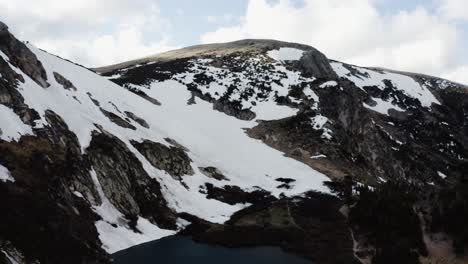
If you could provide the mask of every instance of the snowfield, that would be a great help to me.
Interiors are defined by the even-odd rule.
[[[301,59],[302,55],[303,55],[304,51],[299,49],[283,47],[277,50],[271,50],[267,52],[267,55],[273,59],[279,61],[293,61]]]
[[[235,212],[249,205],[247,204],[229,205],[213,199],[207,199],[205,194],[199,192],[200,186],[210,182],[213,186],[236,185],[247,191],[251,191],[260,188],[270,192],[275,196],[282,194],[289,196],[297,195],[310,190],[330,192],[322,183],[329,178],[302,163],[286,157],[280,152],[246,135],[244,129],[256,126],[256,119],[249,121],[243,121],[214,110],[211,104],[196,98],[196,104],[186,104],[191,96],[185,85],[173,80],[152,83],[146,93],[161,102],[160,106],[155,105],[102,77],[88,70],[33,47],[29,46],[42,63],[46,71],[50,87],[42,88],[20,70],[11,65],[12,69],[23,76],[25,80],[18,89],[24,98],[26,104],[37,111],[41,117],[41,121],[36,122],[35,127],[41,127],[48,124],[44,117],[46,110],[51,110],[63,118],[70,130],[77,135],[82,151],[85,152],[91,141],[91,132],[97,129],[95,124],[99,124],[105,130],[122,140],[141,162],[149,175],[161,183],[163,194],[171,207],[176,211],[189,213],[212,222],[223,223]],[[174,231],[161,229],[144,218],[138,219],[138,227],[144,233],[138,234],[133,232],[119,211],[105,198],[98,179],[94,175],[94,182],[103,202],[99,205],[95,205],[94,210],[104,219],[95,223],[106,252],[112,253],[145,242],[173,234]],[[188,149],[195,175],[181,177],[188,188],[165,172],[155,168],[130,144],[131,140],[141,141],[146,139],[168,145],[164,138],[173,139]],[[19,118],[8,108],[0,105],[0,118],[10,122],[0,124],[3,140],[17,140],[21,135],[32,134],[32,128],[22,123]],[[258,119],[277,119],[293,115],[297,110],[284,106],[279,106],[268,99],[254,108]],[[127,129],[119,126],[111,121],[100,111],[99,107],[124,119],[126,110],[133,113],[147,122],[150,128],[143,127],[131,120],[136,130]],[[229,180],[219,181],[210,178],[201,173],[197,167],[216,166]],[[67,90],[54,79],[55,71],[73,83],[77,90]],[[286,92],[289,85],[299,81],[298,73],[290,72],[283,88],[279,86],[275,90]],[[289,50],[280,49],[277,58],[281,60],[298,58],[298,52]],[[290,189],[278,189],[278,178],[291,178],[296,180]],[[8,179],[8,172],[4,167],[0,167],[0,180]],[[92,101],[99,101],[99,106]]]
[[[375,86],[382,90],[386,87],[384,81],[389,79],[395,88],[402,91],[405,95],[419,100],[422,106],[430,108],[432,104],[441,104],[439,102],[426,86],[420,84],[410,77],[400,74],[384,71],[377,71],[359,67],[348,65],[338,62],[331,62],[332,67],[338,75],[340,77],[346,78],[355,83],[355,85],[365,91],[363,87],[370,86]],[[353,72],[350,71],[351,68]]]
[[[78,138],[83,154],[90,144],[92,132],[98,130],[95,124],[120,139],[139,160],[150,177],[157,179],[162,187],[162,192],[170,207],[177,212],[185,212],[215,223],[222,223],[228,220],[232,214],[250,205],[248,204],[229,205],[214,199],[207,199],[206,194],[199,192],[201,187],[208,183],[218,187],[235,184],[247,192],[262,189],[277,197],[281,195],[294,196],[312,190],[329,193],[323,182],[329,180],[327,176],[298,161],[284,156],[282,152],[269,147],[260,141],[247,136],[245,129],[256,127],[258,120],[275,120],[295,115],[298,110],[276,102],[277,97],[288,97],[292,101],[299,100],[288,96],[291,87],[306,84],[303,90],[304,96],[313,101],[312,110],[319,112],[320,99],[308,83],[314,82],[315,77],[305,78],[298,72],[287,69],[284,61],[299,60],[304,51],[291,48],[284,48],[268,51],[267,55],[275,60],[269,73],[256,71],[259,61],[265,62],[266,56],[244,60],[245,72],[233,73],[226,69],[209,66],[210,59],[193,60],[190,72],[173,76],[170,80],[160,82],[156,81],[144,86],[131,87],[143,91],[149,96],[158,100],[162,105],[156,105],[93,72],[40,50],[30,45],[31,49],[42,63],[46,71],[50,87],[42,88],[19,69],[10,64],[11,68],[24,77],[25,82],[19,84],[18,90],[24,98],[26,104],[37,111],[42,118],[35,123],[35,128],[46,126],[45,111],[50,110],[61,116],[70,129]],[[143,233],[135,233],[129,226],[126,219],[104,194],[96,173],[92,170],[91,175],[103,203],[93,205],[93,210],[103,218],[95,223],[105,251],[112,253],[142,243],[174,234],[175,230],[164,230],[141,217],[137,221],[137,227]],[[409,77],[393,73],[376,71],[332,62],[332,66],[339,76],[353,81],[362,91],[367,86],[376,86],[383,91],[387,79],[405,95],[419,100],[424,108],[439,103],[429,90]],[[166,172],[153,167],[147,159],[133,147],[130,141],[148,140],[170,146],[166,138],[170,138],[187,148],[194,174],[183,176],[181,181],[175,179]],[[229,87],[236,87],[228,99],[240,102],[242,109],[251,110],[257,116],[253,120],[244,121],[213,109],[213,104],[193,96],[187,86],[193,84],[195,76],[202,73],[217,81],[198,86],[203,93],[217,100],[227,92]],[[19,140],[22,135],[33,135],[33,127],[24,124],[10,108],[0,105],[0,139],[8,141]],[[331,140],[334,132],[327,127],[331,122],[328,118],[319,113],[311,119],[311,126],[317,130],[323,130],[322,138]],[[387,115],[389,110],[406,111],[388,100],[372,98],[376,105],[363,105],[368,109]],[[216,167],[227,179],[221,181],[208,177],[201,172],[199,167]],[[110,120],[101,109],[127,120],[137,129],[130,129],[119,126]],[[54,79],[54,73],[58,73],[71,82],[77,89],[66,89]],[[289,189],[279,189],[277,178],[290,178],[295,180]],[[0,181],[14,181],[7,169],[0,165]],[[148,128],[126,117],[127,111],[146,121]],[[319,90],[338,86],[335,80],[320,84]],[[268,83],[267,92],[258,88],[252,80]],[[250,92],[257,97],[247,98],[243,95]],[[312,159],[318,159],[326,156],[318,153]],[[75,193],[77,197],[85,199],[86,195]],[[183,228],[186,223],[179,221],[179,228]],[[2,53],[2,57],[8,62],[8,57]]]

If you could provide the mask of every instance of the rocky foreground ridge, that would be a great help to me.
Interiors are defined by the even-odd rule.
[[[90,70],[18,41],[4,24],[0,26],[0,263],[109,263],[110,254],[137,244],[174,234],[188,235],[199,241],[234,247],[242,246],[273,245],[317,263],[467,263],[468,178],[468,89],[463,85],[430,76],[355,66],[331,60],[311,46],[270,40],[244,40],[230,43],[195,46],[121,64]]]

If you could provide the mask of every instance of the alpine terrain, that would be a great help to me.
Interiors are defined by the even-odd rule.
[[[0,264],[31,263],[112,263],[112,254],[136,245],[172,235],[189,237],[198,242],[232,248],[262,246],[273,246],[315,263],[468,263],[468,87],[440,78],[379,68],[366,68],[332,60],[311,46],[272,40],[243,40],[229,43],[195,46],[102,68],[88,69],[17,40],[4,24],[0,23]]]

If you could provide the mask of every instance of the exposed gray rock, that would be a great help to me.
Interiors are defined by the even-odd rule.
[[[87,92],[87,94],[88,96],[95,106],[100,107],[100,102],[93,98],[92,94],[89,92]]]
[[[53,72],[55,80],[65,88],[63,89],[72,90],[76,91],[77,90],[75,86],[74,86],[72,82],[71,82],[60,74],[56,72]]]
[[[161,105],[161,103],[156,99],[147,95],[146,93],[141,90],[136,89],[128,86],[129,87],[126,87],[129,91],[139,96],[155,105]]]
[[[186,152],[190,151],[189,150],[189,149],[184,146],[183,145],[179,143],[175,140],[171,138],[164,138],[165,141],[174,146],[181,149]]]
[[[121,127],[130,129],[135,130],[136,130],[136,127],[131,124],[127,121],[123,119],[117,115],[112,112],[105,110],[102,108],[100,108],[101,112],[107,117],[108,117],[110,121]]]
[[[0,78],[0,103],[12,109],[22,120],[26,124],[32,125],[36,119],[40,118],[38,114],[35,110],[29,108],[29,106],[24,103],[24,99],[17,89],[19,82],[24,82],[23,77],[15,72],[1,56],[0,59],[0,71],[2,75],[2,78]]]
[[[45,128],[36,129],[37,136],[47,139],[60,149],[67,150],[64,154],[69,159],[73,159],[73,162],[69,162],[72,169],[69,169],[69,179],[70,177],[69,186],[72,191],[77,191],[84,195],[93,205],[98,205],[102,202],[100,198],[90,174],[91,168],[85,158],[83,157],[78,139],[75,134],[71,132],[63,119],[55,113],[49,110],[46,110],[45,117],[48,124]]]
[[[125,115],[129,118],[136,122],[143,127],[148,128],[149,128],[149,126],[147,122],[143,119],[137,116],[133,113],[128,111],[125,111]]]
[[[90,161],[96,173],[105,195],[113,204],[117,208],[130,219],[140,215],[149,219],[163,228],[174,229],[176,228],[174,212],[168,208],[167,203],[162,194],[160,184],[146,173],[141,163],[122,141],[112,135],[105,133],[95,133],[87,151]]]
[[[134,141],[131,142],[132,144],[140,153],[144,155],[149,162],[155,167],[168,173],[172,176],[178,179],[185,175],[193,175],[194,173],[193,169],[191,166],[191,160],[187,154],[184,150],[178,147],[167,147],[160,143],[153,142],[149,140],[145,140],[141,143]]]
[[[298,63],[302,73],[307,76],[313,76],[317,78],[330,79],[337,79],[338,77],[335,72],[332,68],[327,57],[319,51],[313,50],[304,52],[301,58]]]
[[[2,37],[2,36],[7,34],[8,32],[8,26],[2,22],[0,20],[0,37]]]
[[[19,68],[32,79],[43,88],[46,88],[50,85],[47,81],[47,76],[46,72],[41,63],[33,52],[29,50],[27,46],[23,43],[15,38],[11,33],[5,33],[0,38],[0,50],[6,54],[9,58],[11,63],[15,66]]]
[[[239,109],[239,107],[235,105],[228,101],[216,100],[213,103],[213,109],[224,113],[228,115],[233,116],[239,119],[248,121],[252,120],[256,117],[255,113],[248,109]]]
[[[202,173],[206,176],[220,181],[223,180],[229,180],[215,167],[211,167],[199,167],[201,173]]]
[[[0,154],[2,165],[8,168],[15,180],[14,184],[0,184],[0,200],[9,202],[0,204],[1,219],[0,230],[0,245],[3,239],[11,242],[13,247],[24,256],[28,263],[35,263],[35,259],[42,263],[109,263],[110,259],[103,250],[94,224],[100,218],[90,209],[90,204],[96,203],[94,185],[89,174],[90,168],[89,164],[80,153],[80,148],[76,136],[68,130],[66,125],[61,118],[52,112],[48,111],[45,116],[49,124],[39,129],[35,129],[36,136],[24,136],[17,142],[7,142],[0,140]],[[73,194],[73,190],[79,191],[84,195],[85,199],[80,198]],[[8,246],[6,252],[15,253]],[[0,249],[6,249],[1,244]]]

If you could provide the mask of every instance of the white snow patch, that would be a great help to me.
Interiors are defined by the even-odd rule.
[[[448,176],[447,175],[439,171],[437,171],[438,175],[443,179],[444,179]]]
[[[337,86],[339,84],[335,81],[328,81],[324,83],[319,86],[320,88],[324,88],[333,87]]]
[[[12,176],[9,170],[5,167],[0,164],[0,182],[5,182],[9,181],[11,182],[15,182],[15,180]]]
[[[328,122],[328,118],[325,118],[327,117],[320,115],[318,115],[311,118],[312,122],[313,128],[317,130],[322,129],[327,122]]]
[[[431,107],[432,104],[441,104],[439,102],[426,86],[420,84],[410,77],[400,74],[384,71],[378,71],[347,65],[347,67],[351,67],[360,74],[354,74],[341,63],[337,62],[331,62],[330,64],[339,77],[343,77],[352,81],[360,88],[365,91],[363,87],[370,86],[375,86],[381,89],[385,88],[384,80],[390,80],[397,89],[402,91],[405,95],[419,100],[422,106],[427,107]]]
[[[283,47],[278,50],[271,50],[267,52],[267,55],[273,59],[279,61],[293,61],[301,59],[302,56],[304,52],[305,51],[294,48],[287,48]]]
[[[84,198],[83,194],[77,191],[73,191],[73,194],[78,197],[84,199]]]
[[[404,112],[405,110],[396,105],[395,105],[390,102],[383,100],[379,98],[373,98],[371,99],[377,103],[375,106],[371,106],[365,103],[363,103],[364,107],[385,115],[388,115],[388,110],[390,109],[394,109],[401,112]]]
[[[325,125],[329,120],[328,118],[324,116],[319,114],[311,118],[311,122],[313,127],[315,130],[319,130],[322,129],[323,131],[322,138],[325,138],[330,140],[332,137],[332,131],[329,129],[324,127]]]
[[[311,159],[315,159],[326,158],[327,156],[323,154],[316,154],[318,155],[311,156]]]
[[[14,113],[12,109],[0,104],[0,139],[7,141],[15,141],[19,140],[21,136],[26,135],[32,135],[33,133],[31,127],[23,123],[19,117]]]

